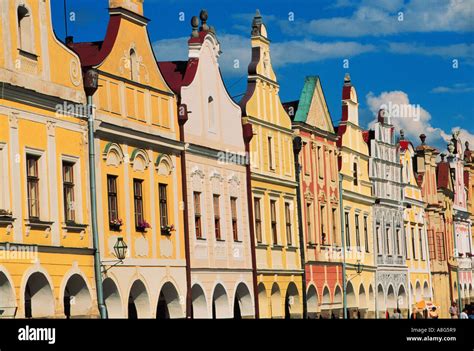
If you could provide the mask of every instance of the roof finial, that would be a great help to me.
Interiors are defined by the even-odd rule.
[[[207,24],[208,14],[207,10],[203,9],[200,12],[200,16],[199,16],[201,20],[202,24],[201,26],[201,30],[206,31],[210,30]]]
[[[466,141],[465,143],[466,151],[470,151],[469,146],[469,141]]]
[[[443,163],[446,156],[446,154],[445,153],[441,153],[440,155],[441,159],[441,163],[442,161]]]
[[[350,85],[351,81],[351,78],[349,73],[346,73],[344,79],[344,84],[346,85]]]
[[[251,35],[253,36],[257,36],[261,34],[260,29],[260,27],[262,23],[262,18],[259,9],[257,9],[254,17],[252,23],[252,28]]]
[[[191,19],[192,31],[192,37],[197,38],[199,36],[198,29],[199,24],[199,20],[197,16],[193,16]]]
[[[403,129],[401,129],[400,132],[400,140],[405,140],[405,134]]]
[[[424,134],[422,134],[419,136],[423,146],[424,144],[425,146],[426,135]]]

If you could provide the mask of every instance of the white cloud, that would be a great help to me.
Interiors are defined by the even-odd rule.
[[[402,128],[405,133],[405,138],[411,141],[415,145],[420,144],[419,135],[424,133],[427,137],[427,143],[436,147],[443,151],[446,149],[446,144],[449,140],[453,131],[457,130],[461,131],[460,137],[463,142],[468,141],[473,145],[474,139],[474,135],[462,127],[457,126],[452,128],[451,131],[447,132],[440,128],[434,127],[431,123],[432,115],[426,110],[419,105],[419,115],[415,118],[400,117],[391,119],[392,124],[396,127],[397,134]],[[372,92],[369,92],[366,97],[367,104],[373,115],[377,116],[379,109],[383,106],[395,105],[400,106],[414,105],[410,100],[407,93],[400,91],[389,91],[376,95]],[[369,125],[371,129],[376,120],[376,117]]]
[[[388,0],[365,0],[358,5],[350,16],[315,19],[311,21],[301,21],[297,22],[280,21],[280,26],[285,33],[296,35],[305,35],[310,34],[341,37],[382,36],[413,32],[469,32],[474,31],[474,7],[471,0],[429,0],[411,0],[405,4],[403,0],[392,1]],[[399,21],[399,12],[403,12],[403,21]],[[347,5],[347,1],[340,3]]]
[[[474,91],[474,87],[469,86],[468,84],[462,83],[458,83],[451,86],[439,86],[432,89],[431,92],[434,93],[438,94],[447,93],[455,94],[460,93],[465,93],[472,92]]]
[[[416,54],[428,56],[439,56],[445,58],[453,58],[451,59],[460,58],[465,58],[468,60],[465,62],[471,62],[474,58],[474,44],[467,44],[463,43],[459,44],[454,44],[443,46],[428,46],[420,44],[412,43],[389,43],[388,52],[399,54]]]
[[[353,57],[361,54],[375,51],[376,47],[372,45],[361,44],[353,41],[341,41],[328,43],[324,43],[308,40],[294,40],[282,42],[274,42],[271,47],[272,63],[274,67],[282,67],[290,64],[315,62],[327,59]],[[220,67],[224,74],[231,76],[246,74],[248,65],[251,58],[251,48],[250,37],[231,34],[219,34],[218,32],[217,36],[220,42],[220,46],[222,53],[219,60]],[[159,61],[178,60],[186,60],[188,54],[187,37],[158,40],[153,45],[156,57]],[[239,67],[235,68],[236,59],[239,63]]]

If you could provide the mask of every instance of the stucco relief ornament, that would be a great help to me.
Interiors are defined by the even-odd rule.
[[[79,86],[81,82],[80,65],[77,59],[73,58],[70,62],[69,72],[71,81],[74,86]]]
[[[448,144],[448,150],[451,155],[454,153],[455,149],[454,143],[451,140]]]

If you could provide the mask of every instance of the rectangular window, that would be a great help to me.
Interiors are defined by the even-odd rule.
[[[357,250],[360,251],[361,251],[360,238],[359,220],[359,215],[357,214],[355,215],[355,219],[356,237],[356,242]]]
[[[445,256],[445,248],[444,237],[443,232],[437,232],[437,256],[440,261],[445,261],[446,257]]]
[[[231,214],[232,224],[233,240],[235,241],[239,241],[238,230],[238,225],[237,206],[237,199],[236,197],[232,197],[230,198],[231,206]]]
[[[433,230],[427,230],[428,244],[429,253],[430,257],[430,260],[432,260],[436,259],[436,244]]]
[[[392,253],[392,247],[391,236],[391,232],[390,228],[386,228],[385,234],[386,252],[389,255],[393,254]]]
[[[287,245],[290,246],[292,245],[292,229],[291,218],[290,205],[289,203],[285,203],[285,215],[286,227],[286,231]]]
[[[162,229],[163,229],[168,226],[168,215],[167,194],[167,185],[165,184],[159,184],[159,199],[160,221],[160,225]]]
[[[27,168],[27,180],[28,204],[29,218],[39,219],[40,215],[40,210],[39,187],[39,170],[38,166],[39,156],[28,155],[26,156]]]
[[[401,230],[397,228],[396,231],[396,253],[399,257],[400,256],[402,255],[401,238]]]
[[[118,208],[117,185],[117,176],[107,175],[107,181],[108,203],[108,210],[109,222],[111,223],[119,219],[118,212]]]
[[[332,149],[329,152],[329,164],[331,181],[335,181],[337,172],[335,169],[334,165],[335,161],[335,154]]]
[[[425,254],[425,250],[423,238],[422,231],[422,229],[418,229],[419,240],[420,254],[422,260],[424,260],[426,259]]]
[[[349,217],[349,213],[347,212],[346,211],[344,215],[345,223],[345,230],[346,244],[346,248],[350,246],[351,245],[350,240],[350,228]]]
[[[370,252],[369,244],[368,229],[368,220],[367,216],[364,216],[364,236],[365,248],[365,252],[368,253]]]
[[[353,165],[353,185],[356,186],[358,185],[358,166],[356,162],[354,162]]]
[[[144,216],[143,197],[142,185],[143,181],[138,179],[134,179],[133,182],[134,197],[135,217],[135,223],[136,227],[137,227],[141,226],[144,220]]]
[[[195,192],[193,193],[194,205],[194,212],[195,226],[195,230],[196,238],[202,238],[202,233],[201,212],[201,193],[199,192]]]
[[[274,245],[278,245],[278,237],[277,228],[276,209],[276,201],[274,200],[270,200],[271,220],[271,227],[273,243]]]
[[[63,186],[64,206],[65,222],[75,222],[75,215],[74,192],[74,164],[69,162],[63,162],[62,169],[63,167]]]
[[[260,199],[258,198],[254,198],[254,202],[255,220],[255,227],[256,239],[258,243],[262,243],[262,225],[261,210],[261,206]]]
[[[377,225],[376,230],[377,252],[380,256],[383,252],[383,250],[381,236],[381,228],[378,226]]]
[[[332,223],[331,244],[336,244],[337,240],[337,211],[334,207],[332,210]]]
[[[318,172],[319,178],[323,178],[324,176],[324,163],[323,152],[323,148],[320,146],[317,147],[318,166]]]
[[[310,243],[314,243],[313,237],[312,214],[312,205],[311,203],[307,203],[306,206],[306,216],[307,232],[307,236]]]
[[[273,153],[273,138],[269,136],[268,139],[268,150],[269,166],[270,170],[275,170],[274,158]]]
[[[325,218],[325,207],[326,206],[322,205],[320,207],[320,225],[321,237],[321,241],[322,245],[324,245],[328,244],[327,240],[327,236]]]
[[[411,228],[412,250],[412,255],[413,259],[416,259],[416,246],[415,233],[414,228]]]
[[[304,154],[305,161],[304,159],[305,169],[305,173],[306,175],[310,175],[311,167],[311,144],[309,143],[304,143],[303,150],[304,148],[303,156]]]
[[[220,196],[215,194],[213,196],[213,204],[214,218],[215,236],[216,240],[221,240],[221,234],[220,215]]]

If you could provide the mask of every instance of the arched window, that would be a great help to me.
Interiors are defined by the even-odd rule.
[[[131,80],[136,81],[138,81],[138,74],[137,57],[136,53],[134,49],[131,49],[130,52],[130,66],[131,76]]]
[[[30,13],[25,6],[22,5],[17,8],[18,26],[18,40],[19,48],[24,51],[31,53],[33,51],[32,42],[32,18]]]

